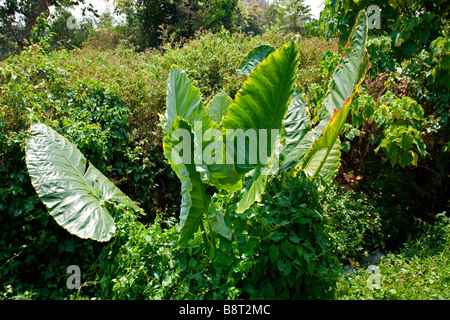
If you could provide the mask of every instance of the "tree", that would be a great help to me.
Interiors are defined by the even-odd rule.
[[[207,2],[204,9],[206,21],[205,28],[214,32],[219,31],[222,27],[230,31],[234,31],[236,15],[238,10],[238,0],[211,0]]]
[[[326,0],[324,9],[321,13],[321,17],[328,21],[329,33],[338,33],[340,40],[340,45],[344,46],[351,31],[349,27],[353,24],[356,19],[357,12],[362,9],[365,9],[372,5],[376,6],[381,9],[381,21],[379,29],[375,28],[370,29],[369,33],[375,35],[380,35],[387,34],[392,40],[394,45],[393,48],[398,59],[409,58],[418,52],[419,48],[424,45],[429,46],[431,42],[440,36],[448,36],[450,11],[446,0],[436,0],[434,1],[424,0]]]
[[[206,1],[192,0],[116,0],[116,13],[125,14],[127,23],[127,27],[136,45],[141,49],[148,47],[156,47],[160,45],[162,41],[160,38],[162,34],[161,27],[164,26],[169,34],[173,34],[176,40],[182,38],[191,38],[199,29],[209,30],[216,32],[223,28],[233,31],[238,10],[238,0],[210,0]]]
[[[62,48],[71,49],[75,47],[80,47],[83,42],[87,40],[93,28],[93,21],[85,18],[81,21],[76,21],[76,25],[73,27],[68,27],[68,21],[73,18],[72,14],[66,8],[59,8],[47,18],[43,16],[38,17],[36,24],[33,30],[33,34],[30,38],[30,43],[38,43],[42,46],[42,41],[44,40],[48,46],[47,50],[53,50]]]
[[[160,42],[159,35],[160,37],[160,26],[165,25],[171,26],[176,24],[178,20],[177,13],[177,6],[180,1],[160,0],[137,0],[137,16],[139,20],[141,29],[140,31],[142,35],[141,40],[141,47],[156,47]]]
[[[0,34],[11,39],[12,38],[19,46],[23,46],[24,42],[24,38],[29,40],[38,17],[42,14],[46,15],[46,18],[49,14],[49,9],[52,5],[55,9],[62,8],[66,8],[73,6],[84,4],[86,0],[3,0],[0,5]],[[88,7],[83,8],[83,14],[85,14],[86,10],[95,13],[91,3]]]
[[[273,0],[269,2],[265,0],[240,0],[239,3],[240,11],[236,20],[236,24],[239,31],[249,34],[255,35],[263,33],[265,29],[270,28],[275,25],[283,26],[284,13],[279,0]]]
[[[295,32],[300,32],[302,28],[305,23],[311,21],[311,9],[309,5],[304,4],[304,0],[288,0],[284,5],[284,9],[287,19],[289,23],[289,27],[290,31]]]

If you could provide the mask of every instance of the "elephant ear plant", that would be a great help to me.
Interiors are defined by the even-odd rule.
[[[341,147],[339,137],[348,115],[353,96],[363,81],[370,64],[366,49],[367,33],[367,15],[361,11],[328,87],[328,92],[320,108],[325,116],[313,127],[310,117],[310,107],[295,86],[298,64],[297,42],[291,41],[277,50],[269,45],[260,46],[251,51],[239,67],[238,73],[248,76],[234,100],[224,93],[219,93],[205,105],[199,90],[190,81],[185,72],[175,66],[170,70],[167,91],[167,110],[162,118],[164,155],[181,181],[180,237],[178,242],[183,246],[201,227],[205,245],[215,249],[216,234],[231,239],[232,232],[225,222],[221,203],[215,203],[207,190],[208,186],[228,192],[239,192],[239,199],[236,211],[241,214],[260,200],[272,176],[278,174],[308,178],[321,190],[333,180],[339,167]],[[26,162],[33,186],[51,214],[60,225],[77,236],[106,242],[115,234],[115,223],[108,210],[110,204],[120,202],[137,211],[142,210],[91,164],[76,147],[52,129],[43,124],[33,124],[30,129],[26,145]],[[300,170],[306,174],[297,175]],[[205,224],[210,232],[206,233]]]
[[[26,145],[26,163],[32,183],[38,195],[58,224],[73,234],[81,238],[87,238],[99,241],[108,241],[113,235],[115,231],[115,223],[108,210],[108,201],[122,202],[136,211],[142,210],[97,169],[93,165],[88,163],[83,154],[70,142],[51,128],[43,124],[33,124],[30,129]]]
[[[199,91],[190,81],[185,72],[174,66],[169,73],[167,93],[167,109],[163,119],[164,137],[164,154],[181,181],[182,201],[180,215],[180,243],[184,244],[200,228],[205,231],[204,222],[210,223],[211,236],[217,233],[230,237],[232,231],[225,225],[219,204],[214,204],[206,190],[208,186],[231,192],[239,192],[240,197],[236,212],[241,213],[247,210],[254,202],[259,201],[271,176],[279,172],[295,176],[302,169],[320,190],[333,181],[339,167],[341,146],[339,138],[350,109],[352,98],[364,79],[370,64],[366,49],[367,33],[367,17],[365,12],[361,11],[328,87],[327,94],[321,106],[325,115],[313,129],[309,113],[310,107],[295,88],[298,60],[297,43],[292,41],[278,49],[265,45],[253,49],[239,67],[238,72],[248,76],[233,101],[225,93],[219,93],[205,107]],[[214,242],[213,238],[205,241]]]

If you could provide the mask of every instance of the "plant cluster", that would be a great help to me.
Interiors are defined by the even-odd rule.
[[[38,297],[57,297],[63,293],[52,291],[57,288],[64,288],[64,267],[76,263],[86,269],[98,253],[99,246],[59,231],[53,219],[49,219],[48,212],[31,186],[31,180],[24,160],[27,131],[30,124],[37,121],[46,123],[56,128],[61,133],[71,137],[74,144],[85,153],[90,155],[90,161],[111,178],[131,172],[134,176],[145,173],[146,169],[140,162],[140,149],[130,143],[132,135],[128,129],[129,110],[113,89],[105,89],[100,82],[92,80],[84,80],[67,83],[65,77],[70,70],[59,69],[56,59],[48,59],[39,52],[27,51],[11,60],[2,69],[2,84],[0,158],[1,167],[0,202],[2,236],[1,243],[1,270],[2,284],[20,292],[27,290],[31,292],[37,288],[47,288]],[[147,177],[154,177],[154,172],[147,169]],[[133,187],[123,187],[130,192]],[[80,256],[74,257],[74,252],[79,252]]]
[[[231,239],[221,238],[217,249],[205,250],[202,232],[195,233],[188,246],[178,246],[179,233],[175,220],[156,219],[154,224],[146,226],[138,221],[135,214],[121,204],[110,210],[117,224],[115,237],[102,249],[97,261],[93,263],[84,286],[71,298],[134,299],[280,299],[333,298],[339,264],[331,252],[323,224],[323,213],[318,200],[318,194],[307,179],[291,179],[282,190],[270,188],[259,205],[241,215],[235,212],[238,197],[234,194],[216,194],[213,199],[228,204],[225,219],[233,228],[234,234]],[[292,205],[301,202],[300,206]]]
[[[163,53],[154,51],[138,55],[132,49],[120,46],[115,51],[92,48],[69,51],[45,51],[35,46],[1,64],[1,98],[0,143],[1,183],[0,210],[2,214],[2,251],[1,256],[2,282],[8,297],[57,298],[66,297],[70,291],[65,288],[66,266],[76,263],[84,271],[92,266],[104,245],[77,238],[58,228],[33,188],[25,163],[25,141],[30,124],[38,122],[44,123],[66,137],[85,155],[86,159],[145,209],[147,215],[137,218],[143,222],[152,222],[158,214],[172,216],[179,206],[179,183],[175,175],[163,158],[160,132],[157,113],[163,110],[168,69],[173,62],[187,68],[193,80],[201,86],[203,95],[212,96],[221,88],[234,97],[243,76],[236,73],[235,67],[250,47],[263,43],[280,44],[283,39],[271,33],[248,41],[241,35],[230,35],[224,31],[219,38],[208,32],[181,47],[167,45]],[[308,63],[317,63],[313,46],[303,49],[304,54],[314,56]],[[318,39],[316,44],[322,47],[335,47]],[[85,291],[92,296],[93,286]],[[197,273],[202,271],[200,263]]]
[[[346,275],[342,280],[337,283],[337,294],[335,298],[345,300],[361,299],[374,300],[444,300],[448,299],[450,272],[449,267],[449,220],[443,213],[437,215],[433,224],[420,223],[421,235],[407,240],[404,247],[395,254],[389,254],[380,260],[377,284],[373,274],[364,270],[358,270],[353,274]]]
[[[113,25],[104,17],[105,28],[93,35],[82,50],[53,51],[56,41],[47,20],[37,19],[35,44],[0,65],[0,279],[0,298],[9,299],[304,299],[356,298],[389,299],[429,296],[446,299],[448,260],[448,219],[434,213],[444,210],[448,200],[448,102],[449,44],[447,32],[435,26],[433,9],[427,6],[411,22],[395,15],[400,11],[413,9],[421,0],[401,8],[382,0],[377,3],[383,7],[383,29],[367,32],[367,14],[358,10],[366,1],[327,1],[321,19],[299,29],[309,35],[321,35],[329,21],[329,35],[340,30],[342,48],[338,54],[333,41],[327,43],[321,38],[302,39],[288,34],[280,37],[276,26],[261,36],[252,37],[227,31],[195,33],[197,19],[181,6],[178,24],[161,28],[163,46],[138,54]],[[366,287],[371,274],[358,272],[337,282],[342,262],[356,266],[370,253],[401,248],[398,255],[388,255],[380,264],[382,287]],[[230,2],[213,2],[210,6],[193,1],[202,10],[211,9],[207,21],[226,26]],[[83,286],[73,292],[65,286],[67,266],[77,264],[83,271]],[[248,10],[248,18],[280,16],[282,9],[273,4],[261,11],[262,1]],[[152,0],[128,17],[149,24],[148,8],[162,2]],[[266,142],[266,160],[252,145],[252,129],[257,133],[256,145]],[[418,213],[435,224],[415,228],[413,221]],[[170,15],[173,2],[158,8]],[[199,37],[193,40],[179,39],[183,33]],[[110,37],[101,43],[94,39],[104,33]],[[300,18],[290,14],[294,28]],[[410,237],[418,230],[424,230],[419,238]],[[413,274],[419,274],[417,284],[412,280]]]
[[[309,123],[309,116],[299,94],[294,94],[298,57],[296,43],[292,41],[275,51],[271,48],[261,51],[259,47],[249,53],[241,65],[240,72],[249,76],[233,100],[223,94],[217,94],[204,108],[199,91],[179,68],[173,67],[168,78],[167,109],[162,125],[164,132],[164,153],[181,182],[181,194],[179,244],[185,247],[197,233],[200,226],[204,249],[210,259],[214,259],[233,238],[233,234],[251,235],[243,242],[245,251],[252,259],[248,266],[250,272],[242,274],[240,282],[250,297],[326,297],[332,295],[333,275],[327,275],[332,269],[332,257],[327,249],[327,237],[321,226],[322,219],[314,204],[309,206],[304,203],[305,188],[322,188],[334,178],[340,154],[339,135],[349,111],[350,101],[335,99],[342,89],[336,85],[343,76],[348,82],[345,90],[354,91],[361,83],[367,70],[368,58],[365,50],[366,16],[362,12],[350,42],[341,60],[341,66],[334,74],[324,106],[331,110],[314,130]],[[103,138],[130,138],[123,130],[129,117],[116,112],[115,105],[103,97],[100,103],[88,96],[70,119],[65,116],[66,108],[51,107],[42,109],[38,101],[25,112],[31,125],[25,143],[27,172],[38,195],[58,224],[77,236],[102,241],[109,240],[117,228],[113,217],[114,208],[123,204],[122,210],[143,211],[126,196],[85,157],[76,146],[47,125],[34,123],[46,118],[48,112],[55,113],[50,123],[72,132],[81,119],[85,122],[97,116],[97,131],[105,120],[107,129],[115,128],[115,121],[119,121],[117,132],[108,132]],[[220,135],[223,128],[250,129],[283,129],[283,145],[268,144],[268,162],[259,158],[254,165],[252,150],[237,148],[231,155],[233,159],[244,156],[244,162],[228,165],[213,164],[204,159],[198,162],[197,156],[183,150],[182,157],[173,131],[184,129],[188,138],[204,150],[207,144],[199,140],[205,129],[217,128]],[[223,211],[228,209],[220,202],[216,203],[206,191],[207,184],[222,190],[236,192],[245,187],[237,197],[235,214],[242,214],[250,209],[255,201],[262,201],[269,177],[265,171],[274,164],[277,152],[283,155],[281,176],[271,189],[277,192],[270,200],[277,199],[277,205],[267,203],[260,229],[257,225],[255,236],[260,239],[260,245],[251,238],[252,231],[245,232],[234,229],[240,225],[227,225]],[[69,94],[66,98],[71,112],[77,101]],[[358,63],[359,72],[353,75],[348,67],[350,63]],[[218,260],[227,265],[223,272],[230,273],[230,260],[223,257]],[[224,145],[216,136],[218,147],[211,155],[219,154]],[[265,104],[253,109],[244,108],[246,104],[258,105],[261,100]],[[242,113],[254,112],[251,118],[241,118]],[[260,268],[270,260],[273,268],[266,269]],[[264,85],[271,89],[263,93],[257,88]],[[85,148],[87,139],[83,138],[77,144]],[[100,161],[106,164],[110,157],[106,153]],[[260,279],[268,277],[260,287],[255,285]],[[300,198],[291,202],[289,194],[294,194]],[[108,283],[117,282],[118,289],[123,282],[121,278]],[[273,212],[277,206],[285,209],[280,212]],[[20,83],[21,79],[13,78],[13,84]],[[67,90],[60,90],[60,94],[68,94]],[[299,207],[291,207],[294,201]],[[134,238],[127,238],[126,244]],[[88,144],[89,149],[97,150]],[[284,212],[290,208],[291,213]]]

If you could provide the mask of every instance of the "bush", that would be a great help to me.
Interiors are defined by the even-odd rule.
[[[345,191],[339,191],[335,188],[331,188],[324,196],[323,203],[330,228],[330,233],[334,241],[337,255],[343,263],[362,261],[364,257],[381,249],[385,249],[384,239],[385,235],[382,231],[383,222],[379,211],[376,206],[366,194],[357,192],[353,190]]]
[[[404,248],[393,254],[389,254],[381,260],[379,268],[379,282],[377,286],[373,274],[368,272],[364,269],[357,269],[355,273],[344,277],[337,285],[337,298],[345,300],[355,299],[412,300],[444,300],[449,299],[450,260],[449,256],[450,222],[444,213],[437,216],[432,224],[421,223],[420,227],[423,233],[419,236],[410,237]]]
[[[60,8],[52,17],[45,18],[45,15],[41,15],[36,19],[36,24],[33,28],[33,32],[29,41],[34,44],[39,44],[43,49],[47,51],[65,49],[72,49],[80,47],[84,41],[86,41],[92,31],[93,27],[92,21],[85,19],[81,22],[77,22],[70,12]],[[72,27],[68,26],[72,23]]]
[[[326,227],[327,223],[323,210],[318,200],[319,195],[304,173],[297,177],[287,178],[279,177],[273,181],[270,188],[264,193],[262,202],[253,207],[254,209],[238,216],[234,228],[235,233],[242,248],[253,253],[251,261],[252,267],[242,284],[245,292],[244,298],[257,299],[328,299],[334,297],[334,287],[337,277],[337,270],[339,265],[332,251],[333,244],[330,240]],[[228,210],[234,210],[232,205]]]
[[[138,222],[135,216],[123,208],[119,208],[115,216],[118,228],[117,234],[111,242],[104,247],[98,261],[92,270],[98,270],[96,277],[89,284],[98,287],[96,298],[113,299],[302,299],[333,298],[338,266],[332,253],[316,191],[311,186],[307,179],[289,179],[282,190],[271,189],[265,196],[261,204],[243,214],[236,214],[234,210],[237,202],[236,194],[215,194],[216,199],[225,200],[227,204],[226,221],[233,231],[232,241],[220,237],[218,249],[207,251],[203,245],[201,231],[197,232],[186,247],[177,246],[178,230],[174,220],[163,220],[158,217],[153,225],[145,226]]]
[[[253,46],[264,43],[279,44],[285,41],[271,32],[262,37],[247,39],[241,35],[229,35],[226,31],[218,37],[208,32],[180,47],[165,46],[161,51],[154,50],[138,54],[130,48],[120,44],[115,50],[102,50],[90,47],[68,51],[47,51],[34,47],[4,61],[0,66],[0,208],[0,272],[2,281],[0,291],[5,293],[5,298],[67,298],[72,292],[65,287],[67,265],[78,264],[82,271],[91,270],[92,274],[86,275],[87,282],[79,292],[79,297],[125,297],[130,288],[116,286],[114,293],[102,282],[94,286],[98,269],[97,255],[133,246],[133,242],[127,243],[126,234],[118,234],[114,247],[76,238],[60,228],[50,216],[33,189],[24,162],[24,143],[29,124],[39,121],[52,127],[72,141],[92,163],[146,211],[148,215],[130,219],[137,220],[130,229],[136,228],[136,238],[160,237],[169,244],[175,241],[170,232],[170,225],[163,235],[161,226],[178,210],[180,183],[163,157],[158,114],[164,109],[167,74],[171,64],[177,64],[186,68],[194,80],[205,90],[203,94],[208,98],[220,90],[235,95],[243,78],[235,72],[237,64]],[[233,298],[242,294],[242,280],[247,276],[253,256],[248,253],[248,260],[241,262],[241,257],[248,248],[236,248],[235,255],[227,257],[227,248],[236,244],[222,242],[223,256],[210,263],[204,257],[209,254],[194,243],[186,257],[184,249],[175,247],[167,249],[173,257],[152,268],[160,271],[170,261],[180,265],[178,269],[166,271],[181,290],[165,292],[164,287],[148,293],[148,297],[196,297]],[[115,256],[112,252],[110,256],[117,268],[98,273],[113,280],[121,265],[132,265],[134,260],[123,255]],[[148,253],[159,245],[167,247],[164,243],[156,242],[148,247]],[[306,58],[305,68],[316,59],[314,55],[311,61]],[[242,268],[242,273],[235,278],[236,268]],[[328,46],[325,42],[317,39],[315,43]],[[316,50],[312,45],[305,52]],[[133,271],[127,268],[122,275]],[[229,261],[236,261],[236,266],[232,266]],[[151,256],[159,255],[157,249]],[[95,293],[101,287],[101,294]],[[201,234],[196,241],[201,242]],[[192,259],[191,265],[184,267]]]
[[[370,56],[371,63],[371,67],[369,70],[369,77],[375,77],[382,73],[395,71],[396,64],[393,58],[392,59],[393,53],[392,48],[392,40],[387,36],[378,36],[380,37],[375,37],[369,40],[368,43],[367,49]]]
[[[62,230],[48,214],[31,185],[24,161],[24,144],[28,127],[31,122],[39,121],[50,125],[66,136],[70,137],[74,144],[97,166],[123,189],[132,194],[133,185],[119,179],[128,172],[132,176],[145,172],[150,179],[154,173],[139,163],[140,148],[133,148],[128,127],[129,110],[113,90],[103,88],[99,82],[91,80],[82,80],[69,84],[64,81],[65,73],[57,67],[56,63],[40,53],[27,51],[19,56],[9,59],[6,66],[3,70],[1,112],[3,116],[0,120],[0,159],[2,175],[0,184],[1,216],[1,260],[3,285],[8,287],[12,293],[26,291],[33,292],[35,298],[59,298],[67,292],[63,284],[61,277],[68,265],[76,264],[85,269],[93,262],[101,245],[77,238]]]

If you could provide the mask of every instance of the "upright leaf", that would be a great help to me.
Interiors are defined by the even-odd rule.
[[[243,74],[249,76],[252,70],[255,69],[258,64],[268,57],[271,53],[275,51],[274,47],[270,45],[265,44],[254,48],[248,53],[246,57],[241,63],[237,70],[238,73]]]
[[[180,235],[179,240],[180,244],[185,244],[188,239],[198,230],[203,218],[209,207],[210,203],[210,196],[205,193],[207,185],[202,182],[199,172],[196,171],[193,154],[187,162],[180,154],[180,151],[174,152],[180,142],[174,139],[176,130],[184,130],[189,134],[190,138],[189,144],[193,147],[193,135],[191,126],[184,120],[180,117],[176,117],[172,123],[171,128],[165,138],[163,146],[165,156],[168,159],[181,182],[181,191],[182,201],[180,211]]]
[[[206,108],[210,116],[213,121],[220,125],[222,121],[222,118],[226,115],[228,108],[232,102],[232,100],[226,93],[220,92],[214,96],[208,104]]]
[[[115,224],[105,204],[107,200],[121,202],[138,211],[142,210],[130,199],[124,194],[108,179],[92,165],[88,163],[83,154],[72,144],[57,132],[43,124],[37,124],[31,126],[25,149],[27,167],[33,185],[42,202],[46,205],[50,213],[60,225],[71,233],[83,238],[88,238],[100,241],[107,241],[112,237],[115,231]]]
[[[347,55],[343,61],[344,67],[336,70],[333,76],[333,81],[330,87],[330,93],[325,102],[328,110],[334,110],[334,113],[329,122],[326,126],[321,136],[314,142],[312,147],[305,156],[302,161],[301,168],[314,179],[319,178],[319,185],[325,186],[333,180],[339,167],[340,155],[340,145],[339,136],[347,119],[350,108],[353,95],[359,88],[365,77],[366,72],[370,65],[368,55],[365,49],[367,28],[366,22],[367,18],[365,12],[361,10],[349,40],[347,51]],[[322,123],[328,120],[321,120]],[[346,94],[345,101],[343,99]]]
[[[238,212],[244,212],[255,201],[259,201],[261,195],[265,188],[266,178],[261,177],[267,167],[273,165],[273,155],[276,148],[272,144],[272,129],[281,131],[284,118],[292,97],[298,63],[297,47],[293,41],[271,54],[261,62],[257,66],[250,74],[228,109],[228,113],[222,121],[224,131],[231,129],[244,131],[253,130],[257,133],[262,129],[267,131],[267,154],[272,161],[262,161],[257,153],[260,148],[250,146],[243,149],[235,149],[234,160],[241,156],[245,159],[245,163],[237,163],[236,168],[241,172],[247,172],[254,170],[253,175],[247,184],[241,200],[238,204]],[[249,159],[257,159],[256,163],[250,163]]]
[[[242,186],[241,177],[236,171],[233,165],[226,164],[225,157],[225,147],[221,141],[218,142],[218,151],[222,153],[222,160],[211,163],[207,161],[211,159],[204,159],[204,150],[212,142],[203,139],[208,130],[212,132],[216,132],[221,138],[222,134],[221,129],[218,123],[212,120],[210,115],[205,107],[204,107],[200,92],[190,81],[184,71],[175,66],[171,70],[168,78],[167,99],[167,109],[165,115],[164,130],[167,135],[175,118],[179,117],[186,121],[190,126],[194,135],[193,138],[194,145],[192,152],[195,157],[193,162],[203,181],[220,189],[224,189],[230,191],[234,191],[238,189]],[[210,109],[217,113],[219,108],[224,113],[224,106],[216,107],[220,102],[224,104],[228,103],[226,98],[218,96],[213,104],[210,103]]]
[[[347,43],[342,52],[340,61],[333,74],[332,79],[329,85],[328,90],[323,102],[323,106],[328,110],[329,117],[334,114],[334,110],[339,110],[353,93],[355,88],[361,84],[365,76],[369,62],[368,55],[366,48],[367,36],[367,16],[365,11],[361,11],[358,15],[355,25],[352,30]]]
[[[227,129],[281,129],[283,120],[293,93],[293,87],[295,82],[298,63],[297,49],[294,42],[290,42],[271,54],[257,66],[244,83],[241,89],[237,94],[233,102],[228,109],[228,113],[223,120],[223,127]]]
[[[322,173],[323,177],[328,177],[325,181],[329,182],[329,177],[333,176],[330,172],[336,170],[338,156],[337,147],[334,147],[342,128],[349,111],[352,97],[359,88],[365,77],[366,72],[370,65],[368,54],[366,50],[367,32],[367,17],[364,11],[361,11],[347,43],[343,51],[340,62],[333,74],[333,76],[328,88],[327,94],[323,102],[323,106],[328,112],[325,118],[321,120],[315,128],[304,136],[286,157],[283,164],[280,169],[282,171],[291,169],[299,165],[303,161],[308,163],[307,173],[316,177],[324,166],[326,160],[329,155],[333,154],[333,166],[326,165],[325,168],[329,168],[326,173]],[[328,125],[332,116],[337,117],[344,122],[333,120],[334,125],[339,122],[338,128],[332,128]],[[311,147],[317,149],[313,152],[308,145],[311,140],[321,139]],[[325,137],[325,127],[328,132]],[[309,155],[307,160],[306,158],[307,151]],[[349,107],[342,110],[345,105]]]
[[[312,147],[305,156],[301,165],[301,167],[313,180],[318,178],[318,184],[321,189],[332,182],[339,168],[340,161],[341,147],[339,136],[343,126],[345,124],[348,112],[346,109],[349,105],[336,113],[326,127],[322,135],[314,142]]]
[[[166,101],[167,107],[165,115],[165,122],[164,129],[166,133],[168,133],[175,118],[179,116],[192,126],[195,121],[208,121],[207,116],[206,118],[207,113],[204,107],[199,89],[192,85],[185,72],[176,66],[173,66],[170,71],[167,88],[167,96]]]

